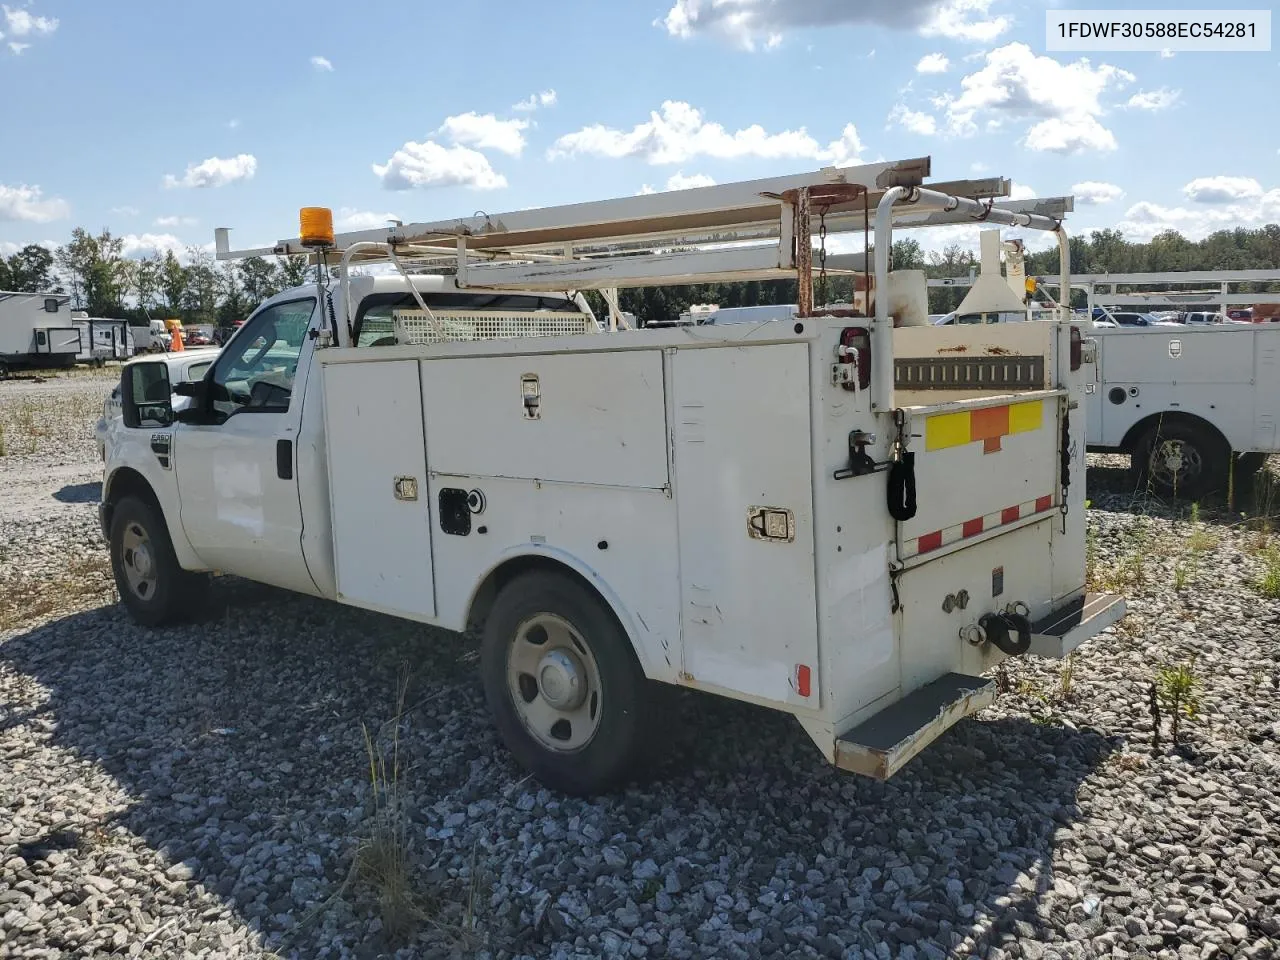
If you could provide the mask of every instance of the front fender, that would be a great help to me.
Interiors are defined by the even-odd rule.
[[[109,541],[110,512],[115,502],[125,496],[133,495],[149,501],[160,511],[166,525],[177,561],[184,570],[201,571],[210,569],[197,554],[186,536],[181,524],[176,479],[171,469],[163,469],[147,445],[145,457],[122,457],[119,450],[108,452],[109,461],[105,472],[99,514],[105,540]]]

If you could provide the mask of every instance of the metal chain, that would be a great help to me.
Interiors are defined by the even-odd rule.
[[[825,222],[826,206],[820,208],[819,229],[819,270],[818,289],[820,305],[828,306],[828,299],[826,261],[827,256],[825,245],[827,231]]]

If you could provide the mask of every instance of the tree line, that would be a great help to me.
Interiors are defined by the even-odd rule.
[[[105,229],[96,235],[77,226],[69,242],[53,251],[33,243],[0,260],[0,290],[70,292],[77,307],[94,316],[129,318],[141,323],[151,316],[177,317],[185,323],[210,323],[225,327],[248,316],[260,302],[280,291],[305,283],[311,274],[305,255],[277,258],[252,257],[227,263],[217,262],[207,250],[189,246],[182,261],[171,250],[138,258],[123,256],[124,240]],[[1280,223],[1259,228],[1223,230],[1194,242],[1171,230],[1144,242],[1127,241],[1119,230],[1104,229],[1070,239],[1072,273],[1103,273],[1280,268]],[[717,303],[724,308],[796,302],[795,280],[774,280],[628,289],[620,291],[620,306],[643,322],[674,321],[694,303]],[[929,278],[963,277],[978,263],[974,252],[955,243],[927,254],[916,239],[908,238],[894,242],[891,254],[893,269],[923,269]],[[1027,274],[1057,274],[1058,251],[1050,250],[1027,255]],[[965,288],[932,288],[931,311],[952,311],[967,292]],[[832,276],[826,281],[826,301],[852,300],[852,280],[846,276]],[[594,293],[589,296],[598,316],[604,314],[604,302]],[[1279,289],[1274,283],[1256,290]],[[1085,302],[1079,293],[1077,307]]]
[[[77,226],[69,243],[52,250],[37,244],[29,244],[7,258],[0,257],[0,291],[70,293],[75,308],[87,311],[90,316],[128,319],[142,324],[151,317],[180,319],[184,323],[207,323],[225,327],[246,318],[259,303],[279,292],[305,283],[311,270],[304,255],[275,258],[252,257],[221,264],[206,250],[190,245],[181,261],[171,249],[136,258],[124,256],[124,240],[107,230],[95,235]]]

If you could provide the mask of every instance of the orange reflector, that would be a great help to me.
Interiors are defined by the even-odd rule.
[[[811,671],[809,666],[804,664],[799,664],[796,668],[796,685],[799,695],[806,698],[810,697],[811,691]]]

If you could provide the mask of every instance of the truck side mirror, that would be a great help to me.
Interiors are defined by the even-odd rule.
[[[132,428],[167,426],[173,422],[172,398],[168,367],[164,362],[135,362],[124,367],[121,380],[121,396],[123,420],[126,426]]]

